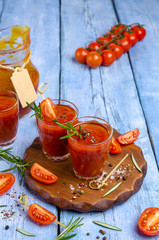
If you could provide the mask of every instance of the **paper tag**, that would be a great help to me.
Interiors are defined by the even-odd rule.
[[[19,98],[21,104],[23,108],[27,106],[26,102],[31,103],[37,99],[37,95],[30,77],[28,72],[27,69],[22,68],[24,69],[20,70],[16,69],[15,70],[11,78],[12,83]]]

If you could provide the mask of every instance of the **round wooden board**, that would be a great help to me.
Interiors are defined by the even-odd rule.
[[[24,174],[26,182],[33,193],[35,193],[42,197],[45,201],[53,204],[63,209],[71,210],[75,210],[79,212],[103,211],[117,204],[119,204],[125,201],[132,195],[139,190],[141,186],[147,170],[147,164],[143,156],[142,151],[139,147],[134,144],[123,146],[123,150],[120,154],[114,155],[109,155],[109,158],[104,171],[108,174],[127,153],[133,153],[136,160],[142,170],[142,174],[135,168],[129,155],[127,158],[115,173],[110,177],[108,181],[108,185],[99,190],[93,190],[88,187],[88,182],[78,179],[74,174],[72,169],[72,165],[70,159],[60,162],[54,162],[47,159],[44,155],[40,145],[39,138],[36,138],[30,147],[26,151],[24,157],[25,162],[29,162],[33,160],[52,172],[53,173],[58,176],[59,180],[55,183],[50,185],[46,185],[37,181],[31,176],[29,167],[25,170],[25,174]],[[103,199],[102,197],[105,193],[120,181],[123,183],[113,192]],[[78,189],[84,191],[84,194],[73,194],[73,191]],[[114,138],[120,135],[115,129],[114,132]],[[80,186],[82,182],[86,186]],[[76,199],[73,199],[73,196],[76,196]],[[111,162],[112,166],[109,166]]]

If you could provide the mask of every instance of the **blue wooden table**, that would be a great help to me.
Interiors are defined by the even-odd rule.
[[[75,217],[84,217],[84,225],[76,230],[77,236],[73,239],[86,240],[95,240],[97,236],[103,237],[99,232],[100,227],[92,223],[93,219],[117,226],[123,230],[120,232],[107,230],[107,240],[134,240],[149,239],[138,230],[137,223],[141,212],[148,207],[159,207],[159,66],[159,23],[159,0],[153,0],[86,0],[20,0],[0,0],[0,28],[18,24],[25,24],[31,28],[31,40],[32,60],[40,72],[40,82],[48,82],[50,86],[46,93],[47,97],[67,99],[75,103],[79,108],[80,116],[92,115],[104,118],[115,128],[122,133],[138,127],[140,131],[140,136],[136,144],[141,147],[148,165],[147,175],[139,192],[134,195],[126,202],[103,212],[95,212],[82,214],[75,212]],[[144,24],[147,31],[146,39],[140,42],[127,53],[109,67],[100,67],[96,69],[90,69],[86,66],[75,62],[74,55],[76,48],[87,46],[91,41],[95,41],[97,37],[107,32],[113,24],[120,22],[127,24],[138,22]],[[23,208],[17,206],[18,196],[23,192],[27,194],[30,203],[36,202],[54,213],[62,223],[67,224],[74,212],[58,209],[52,205],[33,195],[24,182],[20,187],[18,172],[13,171],[16,177],[16,181],[13,188],[8,192],[14,196],[4,195],[0,196],[0,204],[8,204],[7,210],[12,206],[16,212],[11,219],[0,219],[0,239],[13,240],[29,239],[29,237],[22,235],[16,231],[17,227],[36,234],[35,240],[53,240],[63,228],[59,228],[56,223],[46,226],[41,226],[30,220]],[[26,149],[38,135],[36,127],[35,119],[29,119],[30,114],[20,119],[17,138],[13,146],[13,153],[22,157]],[[0,162],[0,169],[8,167],[4,162]],[[9,225],[9,230],[5,230],[5,225]],[[158,235],[150,239],[159,239]],[[90,236],[85,235],[89,232]]]

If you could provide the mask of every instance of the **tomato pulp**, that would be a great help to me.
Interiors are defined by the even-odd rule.
[[[51,159],[59,161],[60,160],[64,160],[68,158],[69,154],[68,143],[67,139],[63,139],[61,140],[60,138],[67,134],[66,129],[65,129],[55,123],[58,122],[64,124],[68,122],[72,122],[73,121],[77,118],[78,114],[78,110],[75,105],[70,102],[64,100],[60,100],[54,99],[53,101],[55,105],[54,104],[54,109],[56,113],[56,119],[55,119],[51,122],[47,122],[47,121],[36,118],[37,125],[39,134],[39,138],[42,146],[42,148],[46,156],[47,157]]]
[[[73,136],[69,138],[68,137],[68,141],[71,157],[74,172],[77,177],[89,180],[90,179],[96,178],[101,175],[105,167],[109,152],[109,148],[111,140],[112,134],[112,130],[111,126],[106,124],[102,124],[96,120],[97,121],[89,121],[81,123],[78,123],[75,127],[78,131],[78,127],[81,126],[81,129],[82,139],[78,136]]]
[[[6,145],[10,144],[15,140],[17,132],[18,126],[18,114],[19,112],[18,101],[15,94],[12,92],[10,91],[0,92],[0,145]]]
[[[15,181],[15,178],[13,174],[9,173],[0,173],[0,195],[4,194],[6,192],[11,188]]]

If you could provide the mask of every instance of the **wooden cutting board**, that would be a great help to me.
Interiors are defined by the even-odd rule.
[[[52,172],[53,173],[58,176],[59,180],[55,183],[50,185],[46,185],[37,181],[31,176],[29,167],[25,170],[25,174],[24,174],[26,182],[33,193],[35,193],[42,197],[45,201],[53,204],[63,209],[71,210],[75,210],[81,212],[99,211],[103,211],[117,204],[119,204],[127,200],[132,195],[139,190],[141,186],[147,170],[147,164],[143,156],[142,151],[139,147],[134,144],[123,146],[123,150],[120,154],[114,155],[110,154],[108,161],[105,168],[105,173],[108,174],[127,153],[133,153],[136,160],[138,164],[142,170],[142,174],[137,170],[131,160],[130,154],[125,161],[120,166],[116,172],[109,178],[107,186],[102,187],[102,189],[98,190],[93,190],[89,188],[87,181],[83,181],[77,178],[74,174],[72,169],[72,165],[70,159],[60,162],[54,162],[47,159],[44,155],[40,145],[39,138],[36,138],[30,147],[26,151],[24,157],[25,162],[29,162],[33,160]],[[102,197],[105,193],[122,180],[122,184],[113,192],[103,199]],[[114,130],[114,138],[121,134]]]

